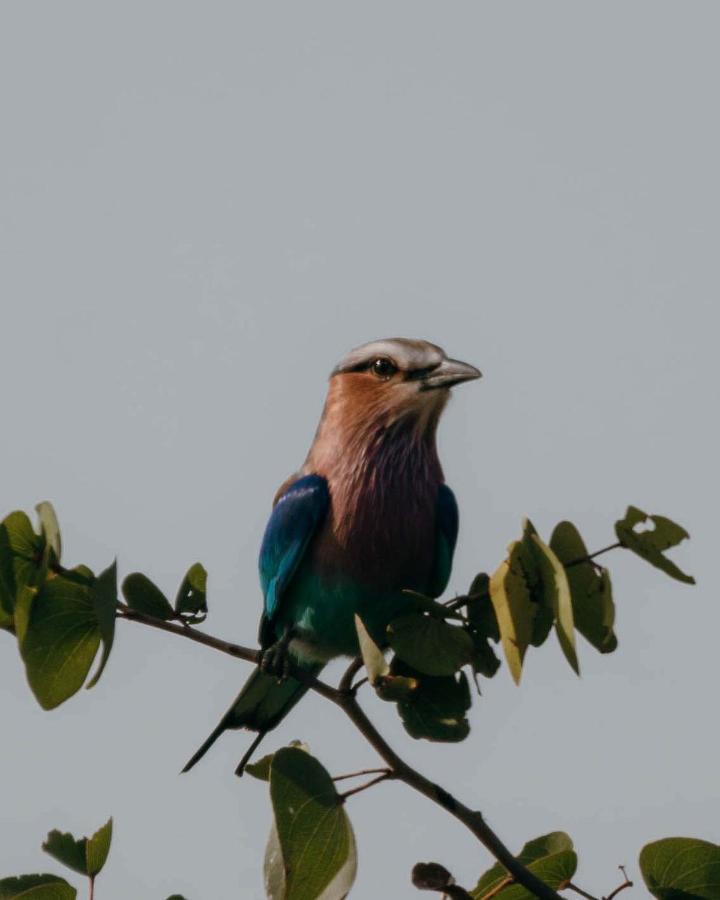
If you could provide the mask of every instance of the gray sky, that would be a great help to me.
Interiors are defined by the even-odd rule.
[[[459,390],[441,425],[441,454],[462,515],[451,590],[464,591],[477,570],[495,568],[526,513],[546,536],[559,519],[572,518],[595,549],[613,540],[612,524],[629,502],[674,517],[693,533],[676,558],[699,582],[690,589],[631,557],[612,556],[620,648],[607,658],[581,643],[581,680],[566,665],[554,640],[531,654],[519,690],[503,667],[472,711],[472,736],[455,747],[410,741],[390,707],[366,695],[366,707],[399,751],[483,813],[512,848],[547,830],[566,828],[581,853],[577,882],[600,896],[619,883],[617,864],[635,865],[644,841],[677,833],[720,841],[716,643],[720,620],[716,586],[718,265],[720,14],[712,2],[380,3],[6,2],[0,11],[0,194],[0,370],[4,379],[1,514],[51,498],[62,522],[67,560],[104,568],[117,553],[122,574],[141,569],[172,593],[190,562],[200,559],[210,572],[208,631],[240,641],[254,641],[260,605],[255,556],[274,490],[302,460],[320,413],[328,371],[349,346],[395,334],[428,338],[483,369],[485,380]],[[176,774],[228,704],[250,668],[206,649],[122,623],[103,681],[51,714],[42,712],[30,695],[12,639],[0,635],[0,696],[4,724],[0,875],[55,868],[38,846],[53,826],[85,833],[115,815],[114,844],[97,900],[262,897],[261,859],[270,820],[266,785],[231,774],[249,738],[228,734],[190,776]],[[414,897],[408,874],[416,860],[440,860],[468,887],[492,861],[461,826],[400,785],[384,785],[349,802],[361,856],[356,898]],[[334,773],[376,763],[374,755],[326,702],[310,696],[266,742],[267,750],[301,737]]]

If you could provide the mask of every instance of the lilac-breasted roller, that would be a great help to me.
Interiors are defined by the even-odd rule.
[[[387,646],[386,627],[411,604],[405,588],[436,598],[448,584],[458,527],[458,511],[453,493],[445,484],[436,446],[436,428],[452,386],[481,376],[475,367],[447,357],[441,348],[425,341],[396,338],[371,342],[349,352],[331,373],[326,403],[311,448],[301,469],[279,488],[261,545],[259,566],[264,605],[258,634],[264,658],[221,721],[182,771],[192,768],[225,729],[247,728],[259,734],[237,768],[239,776],[261,738],[282,720],[308,689],[293,677],[281,678],[287,657],[303,669],[316,675],[331,658],[359,653],[354,617],[357,613],[378,645]]]

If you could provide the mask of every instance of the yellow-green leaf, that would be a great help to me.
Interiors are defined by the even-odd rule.
[[[649,515],[633,506],[629,506],[624,519],[615,522],[616,535],[621,544],[675,579],[688,584],[695,584],[695,579],[682,571],[679,567],[664,555],[664,551],[673,547],[689,537],[688,532],[681,526],[666,517],[655,515]],[[654,526],[652,530],[637,531],[637,527],[652,522]]]
[[[520,681],[525,653],[530,643],[537,606],[532,600],[520,559],[522,552],[521,543],[517,541],[510,544],[508,559],[502,562],[490,579],[490,595],[497,619],[503,648],[512,676],[516,683]]]

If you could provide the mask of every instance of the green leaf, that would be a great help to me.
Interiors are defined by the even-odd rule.
[[[579,675],[579,667],[575,646],[574,621],[570,589],[564,566],[553,551],[541,539],[530,521],[526,520],[525,533],[540,570],[540,583],[543,596],[542,602],[545,607],[552,610],[556,631],[561,648],[568,662],[575,672]]]
[[[275,840],[271,832],[265,866],[267,893],[274,900],[315,900],[321,896],[333,900],[345,897],[354,883],[357,863],[354,835],[342,802],[328,773],[314,757],[297,748],[283,748],[274,755],[270,771],[270,791],[274,814]]]
[[[29,610],[27,628],[21,644],[21,652],[30,686],[43,709],[53,709],[77,692],[84,683],[98,648],[101,637],[90,587],[72,582],[62,577],[56,577],[44,583],[32,600]]]
[[[0,900],[52,900],[75,900],[77,893],[76,889],[63,879],[53,874],[36,874],[0,879]]]
[[[259,780],[269,781],[270,777],[270,768],[275,753],[274,752],[264,756],[256,762],[246,764],[244,771],[251,775]],[[288,746],[296,748],[310,754],[310,749],[308,745],[298,740],[292,740]]]
[[[364,624],[359,616],[356,613],[354,619],[361,653],[368,676],[371,685],[375,685],[379,677],[386,676],[389,672],[389,666],[382,652],[372,639],[367,631]]]
[[[512,677],[516,683],[520,682],[524,657],[533,633],[533,625],[537,610],[537,604],[532,601],[530,591],[521,561],[521,557],[524,552],[520,541],[516,541],[509,545],[509,558],[502,562],[490,579],[490,594],[497,619],[503,648]]]
[[[695,897],[701,900],[718,900],[720,896],[720,846],[700,839],[678,837],[662,839],[648,844],[640,852],[639,863],[641,872],[649,891],[659,900],[690,900]]]
[[[117,566],[115,561],[112,565],[98,575],[91,588],[91,595],[96,618],[103,646],[102,656],[96,673],[87,685],[88,689],[94,687],[100,679],[109,657],[114,642],[117,602]]]
[[[467,631],[435,617],[415,613],[411,613],[392,620],[387,629],[389,642],[398,657],[417,670],[428,675],[443,676],[451,675],[471,661],[474,649],[472,639]]]
[[[66,866],[79,874],[94,878],[102,869],[106,862],[110,847],[112,836],[112,817],[91,838],[83,837],[77,840],[71,833],[63,833],[58,830],[51,831],[43,844],[42,849]]]
[[[469,733],[470,727],[466,714],[471,705],[471,697],[467,678],[463,672],[450,676],[432,676],[419,672],[396,657],[391,662],[391,675],[414,681],[416,685],[407,699],[398,702],[398,711],[407,732],[414,738],[442,742],[459,742],[465,739]]]
[[[577,858],[573,850],[572,840],[566,833],[560,831],[541,836],[526,843],[516,858],[522,864],[555,890],[561,889],[573,877],[577,864]],[[471,892],[472,896],[478,900],[497,888],[508,876],[507,871],[498,863],[482,875],[476,886]],[[533,895],[520,885],[508,885],[495,895],[505,900],[532,900]]]
[[[206,599],[207,579],[207,573],[204,567],[199,563],[195,563],[188,570],[177,594],[175,605],[175,612],[186,620],[199,623],[206,618],[208,610]]]
[[[473,629],[477,634],[498,642],[500,638],[500,632],[497,619],[490,595],[490,577],[485,573],[480,573],[474,579],[468,592],[467,617]]]
[[[45,544],[48,552],[52,551],[55,562],[60,562],[61,556],[61,538],[59,525],[53,505],[48,501],[44,501],[37,504],[35,508],[38,515],[41,528],[41,532],[45,539]]]
[[[600,569],[591,562],[575,562],[588,556],[588,550],[576,527],[571,522],[563,521],[554,528],[550,541],[550,546],[558,558],[566,567],[566,572],[572,600],[575,627],[591,645],[602,653],[613,652],[617,646],[617,639],[614,632],[615,610],[609,573],[606,569]],[[567,567],[570,562],[575,563]]]
[[[0,524],[0,609],[4,614],[3,621],[7,624],[7,619],[13,615],[17,596],[24,586],[38,584],[44,576],[42,561],[44,544],[44,539],[35,533],[30,520],[23,511],[15,511],[7,516]]]
[[[615,522],[615,532],[621,544],[670,576],[686,584],[695,584],[695,579],[683,571],[664,555],[664,551],[677,545],[690,536],[686,530],[668,518],[657,515],[649,515],[633,506],[629,506],[624,519]],[[647,524],[649,520],[654,526],[653,530],[637,531],[637,526]]]
[[[87,873],[89,877],[94,877],[101,871],[105,864],[109,853],[112,838],[113,822],[112,817],[88,839],[86,839],[86,854]]]
[[[65,866],[82,875],[87,876],[87,867],[85,849],[88,838],[75,839],[71,833],[63,833],[58,830],[53,830],[48,835],[46,840],[42,845],[42,849]]]
[[[160,589],[144,574],[137,572],[128,575],[124,580],[121,587],[122,592],[129,607],[138,612],[165,620],[175,618],[175,613],[170,603]]]
[[[411,700],[419,685],[419,681],[415,678],[389,674],[378,677],[375,683],[375,688],[377,696],[384,701],[391,702],[406,701]]]

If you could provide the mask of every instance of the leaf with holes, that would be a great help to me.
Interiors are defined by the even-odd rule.
[[[689,900],[694,897],[703,900],[720,900],[720,846],[700,839],[678,837],[662,839],[648,844],[640,852],[639,863],[642,874],[649,891],[659,900]]]
[[[78,891],[67,882],[58,876],[51,874],[34,874],[0,879],[0,900],[75,900]]]
[[[206,618],[208,610],[206,598],[207,582],[207,573],[204,567],[199,563],[195,563],[189,569],[184,578],[177,595],[175,605],[175,612],[188,622],[200,623]]]
[[[590,644],[602,653],[608,653],[617,649],[617,639],[614,632],[615,610],[609,573],[588,561],[576,562],[588,556],[588,550],[576,527],[570,521],[563,521],[556,526],[550,538],[550,547],[564,565],[571,594],[575,627]]]
[[[270,790],[274,816],[274,823],[265,857],[265,877],[268,896],[274,900],[314,900],[321,897],[333,900],[346,896],[354,882],[357,864],[356,846],[352,829],[343,804],[327,771],[314,757],[297,748],[283,748],[275,753],[270,770]]]
[[[665,517],[657,515],[649,515],[633,506],[629,506],[624,519],[615,522],[615,532],[621,544],[675,579],[688,584],[695,584],[695,579],[682,571],[679,567],[664,555],[665,551],[677,545],[689,537],[688,532],[678,524]],[[652,522],[655,527],[651,530],[638,531],[637,527]]]

